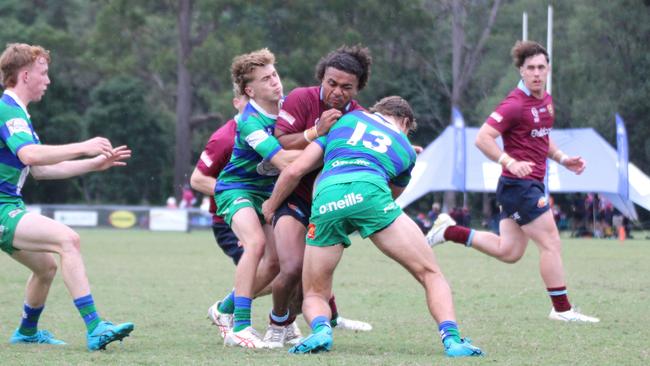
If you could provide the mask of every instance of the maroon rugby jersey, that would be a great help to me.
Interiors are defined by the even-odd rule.
[[[235,120],[231,119],[213,133],[209,139],[195,167],[204,175],[216,178],[230,160],[233,148],[236,132],[237,124]],[[223,223],[225,222],[221,216],[215,215],[216,211],[216,204],[213,196],[211,198],[209,212],[213,214],[213,223]]]
[[[549,145],[549,137],[554,121],[554,113],[552,96],[545,92],[542,100],[532,96],[521,80],[519,85],[509,94],[487,118],[486,122],[501,133],[505,151],[510,156],[518,161],[526,161],[533,162],[532,173],[522,179],[534,179],[543,182],[546,170],[546,164]],[[518,178],[504,167],[502,171],[503,176],[511,178]]]
[[[328,109],[322,100],[322,92],[320,86],[296,88],[288,94],[283,103],[276,122],[276,129],[278,129],[286,134],[301,133],[318,123],[319,118],[324,111]],[[319,171],[315,171],[303,177],[294,193],[311,205],[313,184]],[[363,110],[356,100],[351,100],[342,112],[345,113],[355,110]]]

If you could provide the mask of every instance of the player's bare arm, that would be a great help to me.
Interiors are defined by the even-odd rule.
[[[276,210],[283,201],[294,191],[302,177],[322,165],[323,149],[316,143],[311,143],[305,150],[301,152],[300,159],[296,160],[284,169],[282,171],[278,179],[275,184],[271,197],[263,203],[262,210],[266,220],[270,224]]]
[[[281,170],[285,169],[286,167],[298,158],[301,154],[303,150],[286,150],[282,149],[272,157],[270,161],[276,167]]]
[[[548,157],[553,160],[567,168],[569,170],[579,175],[585,170],[586,166],[586,161],[579,156],[569,156],[563,152],[557,147],[551,139],[549,139],[549,144]]]
[[[110,157],[103,155],[99,155],[93,158],[66,161],[50,165],[32,166],[30,170],[32,176],[38,180],[47,180],[64,179],[85,174],[89,172],[93,172],[106,170],[112,167],[123,166],[127,165],[126,160],[131,157],[131,150],[124,145],[112,149]]]
[[[533,162],[523,161],[518,161],[511,157],[500,148],[496,142],[496,139],[500,136],[500,132],[486,123],[484,123],[477,134],[475,144],[480,151],[490,159],[497,162],[513,174],[520,178],[524,177],[532,173],[532,168],[535,164]]]
[[[190,179],[190,184],[193,189],[205,195],[211,196],[214,195],[214,190],[216,183],[216,178],[203,174],[199,169],[195,167]]]
[[[62,145],[45,145],[35,144],[26,146],[19,150],[17,154],[23,164],[32,166],[41,165],[51,165],[85,156],[89,156],[93,157],[99,155],[103,155],[107,157],[111,156],[113,148],[109,140],[102,137],[97,137],[81,142]]]

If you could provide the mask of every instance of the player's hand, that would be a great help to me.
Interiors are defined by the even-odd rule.
[[[275,209],[267,199],[263,204],[262,207],[262,212],[264,216],[265,220],[268,224],[272,224],[272,221],[275,213]]]
[[[412,145],[413,148],[416,154],[421,154],[419,153],[423,152],[424,148],[422,146],[416,145]]]
[[[111,142],[107,139],[103,137],[95,137],[80,143],[85,156],[93,156],[102,155],[109,159],[111,155],[113,150]]]
[[[531,174],[533,169],[531,168],[535,165],[533,162],[523,161],[515,161],[515,162],[510,165],[510,166],[506,168],[509,172],[513,174],[519,178],[522,178]]]
[[[584,171],[586,167],[586,163],[584,159],[583,159],[579,156],[576,156],[572,157],[565,158],[562,164],[563,165],[569,170],[573,172],[578,175],[579,175]]]
[[[323,112],[320,117],[317,126],[317,131],[319,136],[323,136],[327,134],[332,126],[342,115],[341,111],[333,108]]]
[[[108,169],[112,167],[121,166],[125,166],[128,164],[123,160],[130,159],[132,151],[128,149],[126,145],[122,145],[111,150],[111,153],[109,157],[103,154],[96,157],[97,164],[95,170],[98,171],[102,171]]]

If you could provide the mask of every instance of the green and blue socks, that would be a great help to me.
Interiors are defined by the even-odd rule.
[[[311,321],[310,326],[312,330],[312,333],[317,333],[325,329],[330,329],[331,331],[332,325],[331,327],[330,320],[325,316],[320,315],[316,317]]]
[[[20,334],[27,336],[31,336],[37,333],[37,327],[40,316],[44,308],[44,305],[40,307],[36,308],[31,308],[26,302],[23,308],[23,312],[21,322],[18,330]]]
[[[252,299],[247,297],[241,296],[234,296],[234,322],[233,331],[236,332],[243,330],[251,325],[251,315]]]
[[[235,309],[235,297],[234,290],[233,290],[220,301],[218,307],[219,312],[226,314],[233,314]]]
[[[438,326],[440,335],[444,345],[447,338],[457,343],[461,343],[462,341],[460,337],[460,333],[458,329],[457,323],[454,321],[443,321]]]
[[[88,293],[88,295],[74,299],[74,303],[83,319],[89,334],[93,332],[101,321],[101,319],[97,313],[92,295]]]

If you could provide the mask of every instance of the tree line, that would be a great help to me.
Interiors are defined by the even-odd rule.
[[[630,143],[630,160],[646,172],[650,171],[650,124],[644,122],[649,113],[650,63],[648,44],[650,37],[650,0],[570,1],[502,0],[359,0],[352,3],[342,0],[317,1],[157,0],[4,0],[0,6],[0,43],[23,42],[42,45],[51,51],[50,76],[53,82],[43,100],[29,107],[33,122],[44,144],[61,144],[101,134],[118,144],[127,144],[135,151],[128,167],[63,182],[36,182],[30,179],[24,190],[26,202],[160,204],[185,183],[210,133],[236,113],[231,107],[232,89],[228,70],[233,56],[267,46],[275,53],[286,94],[296,86],[315,85],[314,68],[319,58],[342,44],[363,44],[371,49],[374,61],[368,86],[359,95],[360,102],[367,106],[385,95],[398,94],[414,106],[419,128],[412,138],[415,144],[428,145],[449,123],[452,103],[461,109],[469,126],[479,126],[494,107],[516,84],[519,77],[511,62],[508,50],[521,36],[521,13],[529,13],[529,38],[546,44],[546,5],[554,5],[553,91],[557,128],[592,127],[615,145],[614,113],[619,112],[626,121]]]

